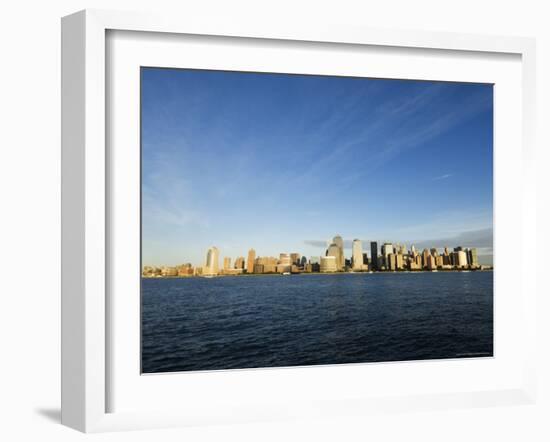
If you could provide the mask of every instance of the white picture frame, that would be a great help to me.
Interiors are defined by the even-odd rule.
[[[379,410],[391,411],[478,406],[534,402],[536,394],[534,338],[525,341],[523,381],[520,386],[512,388],[405,396],[391,395],[374,398],[341,398],[337,400],[330,396],[314,405],[295,401],[287,406],[260,407],[252,413],[249,405],[226,416],[200,411],[191,418],[183,411],[162,411],[108,412],[108,397],[111,387],[108,374],[112,356],[107,336],[111,313],[108,300],[109,282],[106,270],[109,264],[108,246],[111,232],[108,227],[111,199],[109,193],[106,121],[108,112],[106,74],[107,55],[106,34],[110,31],[137,31],[170,34],[248,38],[290,42],[331,43],[374,46],[473,52],[481,56],[488,53],[513,54],[521,57],[522,90],[521,153],[522,162],[521,221],[521,267],[517,270],[520,277],[522,314],[519,323],[526,336],[535,336],[536,284],[533,270],[526,265],[527,257],[535,255],[535,179],[533,175],[535,146],[534,122],[535,96],[535,43],[533,39],[409,31],[395,31],[306,24],[299,27],[282,24],[235,22],[218,22],[187,17],[167,17],[133,13],[87,10],[62,18],[62,344],[62,423],[84,432],[175,426],[214,422],[233,422],[342,414],[359,414]]]

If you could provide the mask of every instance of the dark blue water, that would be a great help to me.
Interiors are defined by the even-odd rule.
[[[493,350],[493,272],[441,272],[437,273],[388,273],[366,274],[267,276],[172,279],[142,279],[142,369],[143,373],[201,370],[412,360],[484,356],[492,356]]]

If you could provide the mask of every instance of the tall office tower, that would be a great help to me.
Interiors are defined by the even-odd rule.
[[[426,266],[428,270],[436,270],[437,268],[436,259],[434,255],[430,254],[427,257],[427,261]]]
[[[450,253],[450,261],[452,266],[454,267],[458,266],[458,252],[454,252],[454,251]]]
[[[388,255],[393,253],[393,245],[390,243],[384,243],[382,246],[382,255],[385,257],[389,256]]]
[[[344,242],[342,237],[338,235],[333,238],[333,243],[335,244],[339,247],[339,251],[340,251],[337,264],[339,267],[339,269],[341,269],[345,266],[344,249]]]
[[[451,262],[451,255],[450,255],[448,247],[444,247],[443,258],[443,265],[447,266],[448,265],[452,265]]]
[[[377,242],[371,242],[370,244],[371,258],[371,265],[373,269],[377,270],[378,268],[378,259],[377,261],[378,255],[378,247]]]
[[[422,261],[424,269],[426,266],[427,268],[428,262],[428,256],[430,256],[429,250],[425,248],[422,253]]]
[[[400,253],[396,255],[396,266],[397,270],[402,270],[404,267],[404,255],[401,253]]]
[[[244,269],[244,257],[237,257],[235,261],[234,268],[237,269]]]
[[[219,271],[219,250],[215,247],[210,247],[207,252],[205,271],[205,274],[212,275],[217,275]]]
[[[472,248],[469,250],[470,264],[473,267],[479,267],[479,263],[478,259],[477,248]]]
[[[326,256],[333,256],[335,259],[335,264],[338,270],[340,270],[341,269],[343,265],[340,260],[341,258],[341,250],[337,243],[332,243],[328,248],[326,254]]]
[[[300,254],[298,253],[291,253],[290,255],[291,261],[293,265],[299,265],[300,263]]]
[[[231,258],[229,257],[224,257],[223,265],[223,269],[226,270],[230,269],[231,267]]]
[[[430,250],[430,254],[435,257],[437,257],[438,253],[437,248],[431,248]]]
[[[327,256],[321,257],[320,270],[320,272],[335,272],[338,270],[337,263],[337,256],[328,255]]]
[[[303,267],[305,267],[307,263],[307,259],[306,256],[302,256],[300,261],[300,265]]]
[[[256,253],[254,249],[250,249],[248,252],[247,263],[247,273],[253,273],[254,271],[254,262],[256,255]]]
[[[458,262],[457,266],[463,268],[468,266],[466,251],[460,250],[457,252]]]
[[[352,252],[352,267],[354,270],[358,270],[362,269],[363,263],[363,259],[362,244],[361,240],[357,239],[353,239]]]
[[[362,255],[363,255],[363,259],[362,262],[364,265],[368,265],[368,255],[365,251]]]
[[[390,270],[394,271],[396,270],[397,262],[397,255],[393,253],[389,253],[391,254],[387,255],[387,268]]]
[[[411,248],[411,253],[414,255],[416,253],[416,249],[414,245],[412,245]]]

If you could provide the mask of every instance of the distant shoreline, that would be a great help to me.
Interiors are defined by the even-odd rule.
[[[182,279],[201,278],[205,279],[231,277],[246,277],[283,276],[322,275],[362,275],[387,274],[438,273],[457,273],[480,272],[493,272],[495,268],[489,268],[487,269],[453,269],[437,270],[433,271],[429,270],[413,270],[385,271],[375,271],[371,272],[367,271],[347,272],[307,272],[293,273],[285,275],[281,273],[248,273],[228,275],[222,274],[214,275],[210,276],[202,275],[176,276],[147,276],[141,275],[141,279]]]

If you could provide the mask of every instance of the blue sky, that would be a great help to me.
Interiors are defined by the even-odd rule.
[[[148,68],[142,68],[142,257],[145,266],[187,262],[203,266],[208,246],[218,246],[221,256],[244,256],[252,246],[260,256],[297,252],[307,256],[321,256],[327,241],[338,233],[350,242],[353,238],[437,246],[478,246],[485,262],[492,262],[493,140],[493,85],[438,82]]]

